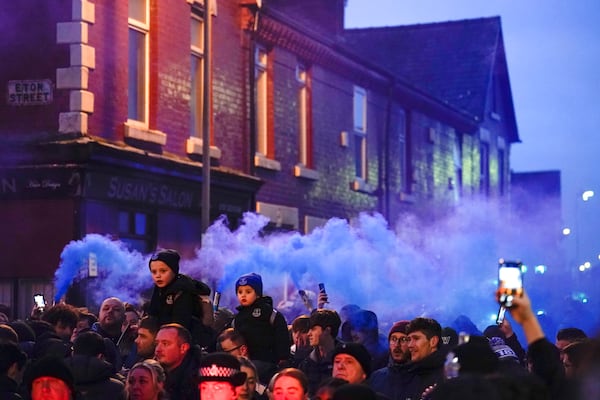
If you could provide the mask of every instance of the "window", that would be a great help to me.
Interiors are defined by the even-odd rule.
[[[506,166],[505,165],[505,153],[503,149],[499,149],[498,152],[498,166],[499,180],[498,178],[499,184],[499,193],[502,197],[505,193],[506,177],[505,170]]]
[[[148,0],[129,0],[129,17],[128,21],[129,25],[128,52],[128,119],[137,121],[147,124],[148,120],[148,72],[149,64],[148,60],[149,46],[149,13]]]
[[[356,177],[366,181],[367,177],[367,148],[366,144],[367,130],[367,123],[366,119],[367,113],[367,94],[365,89],[354,86],[353,103],[353,115],[354,135],[355,165]]]
[[[489,177],[489,143],[485,142],[481,142],[480,145],[480,193],[486,196],[490,195],[489,194],[489,184],[490,186]]]
[[[269,98],[268,93],[268,56],[265,48],[257,47],[255,55],[255,73],[256,95],[256,118],[257,140],[257,152],[266,157],[274,158],[274,152],[272,148],[272,143],[270,143],[268,120],[268,102]]]
[[[400,112],[395,113],[393,118],[394,128],[398,137],[398,158],[399,156],[398,165],[398,175],[400,180],[399,184],[400,184],[399,188],[403,193],[410,193],[410,179],[408,175],[408,157],[407,150],[408,150],[406,134],[407,129],[406,124],[406,117],[404,111],[400,109]]]
[[[119,232],[119,239],[128,245],[130,249],[134,249],[143,253],[147,253],[153,250],[154,246],[154,225],[152,216],[149,214],[136,211],[126,211],[124,210],[119,212],[118,216]]]
[[[463,171],[463,165],[462,160],[463,154],[462,150],[463,140],[463,135],[459,132],[455,132],[455,140],[453,153],[455,173],[455,177],[456,191],[457,197],[462,197],[463,191],[463,181],[462,177]]]
[[[296,79],[299,85],[298,92],[298,108],[299,130],[299,164],[308,168],[312,168],[312,137],[311,114],[310,80],[308,71],[304,65],[298,65],[296,69]]]
[[[197,8],[193,6],[191,18],[191,73],[190,124],[190,136],[195,137],[202,137],[203,122],[204,78],[204,27],[203,12]]]

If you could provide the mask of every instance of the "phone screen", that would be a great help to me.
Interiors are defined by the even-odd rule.
[[[35,296],[34,294],[34,301],[35,303],[38,308],[43,308],[45,307],[45,303],[44,296],[40,294],[36,294]]]
[[[498,297],[500,304],[506,307],[510,307],[512,305],[512,301],[515,296],[522,296],[523,284],[522,262],[515,262],[505,261],[501,259],[499,263],[498,278],[499,283],[498,290]]]

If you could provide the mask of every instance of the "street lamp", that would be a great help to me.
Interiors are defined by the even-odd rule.
[[[583,192],[581,196],[583,201],[587,201],[594,196],[594,191],[592,190],[587,190]]]

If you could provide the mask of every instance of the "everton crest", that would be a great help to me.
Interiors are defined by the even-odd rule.
[[[174,295],[172,294],[168,294],[170,295],[167,295],[165,300],[166,302],[166,304],[171,305],[174,303]]]
[[[261,309],[259,308],[255,308],[252,312],[252,316],[256,318],[259,318],[261,315]]]

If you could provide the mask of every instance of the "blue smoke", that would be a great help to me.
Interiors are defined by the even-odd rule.
[[[313,294],[318,292],[317,283],[324,282],[330,301],[329,307],[339,310],[345,305],[354,304],[377,313],[383,332],[394,321],[428,315],[448,326],[458,315],[468,315],[481,331],[492,322],[498,307],[493,297],[497,282],[497,263],[499,258],[522,260],[526,263],[548,265],[548,271],[558,271],[562,266],[549,256],[549,248],[559,245],[540,233],[554,228],[555,223],[546,225],[548,219],[533,215],[531,220],[511,220],[501,208],[488,201],[465,204],[434,224],[423,223],[415,215],[404,215],[392,228],[380,214],[361,213],[352,221],[334,218],[305,236],[295,232],[264,235],[263,230],[269,221],[266,217],[252,213],[245,213],[241,226],[235,231],[228,230],[225,219],[217,220],[207,231],[194,259],[181,261],[181,272],[203,281],[222,293],[221,305],[232,309],[238,305],[233,286],[238,277],[251,271],[262,275],[265,295],[273,297],[275,306],[302,309],[302,302],[296,292],[301,289]],[[141,292],[153,284],[147,269],[147,256],[129,251],[121,244],[98,235],[89,235],[81,241],[70,243],[63,252],[61,265],[56,275],[57,297],[61,296],[77,274],[89,252],[97,253],[99,269],[105,269],[100,297],[117,296],[129,301],[139,300]],[[533,277],[533,267],[525,276],[526,287],[535,306],[557,316],[563,315],[562,293],[568,293],[570,288],[550,289],[552,273]],[[580,321],[572,321],[571,325],[584,326]],[[555,296],[547,296],[549,289]]]

